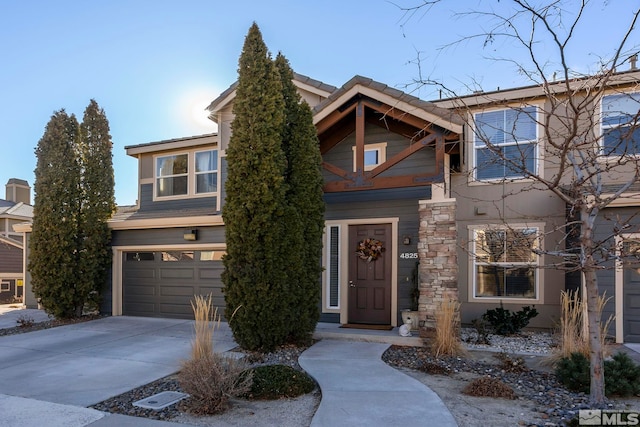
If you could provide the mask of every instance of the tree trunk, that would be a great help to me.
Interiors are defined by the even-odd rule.
[[[601,337],[600,319],[598,309],[598,301],[599,295],[597,278],[596,273],[596,263],[593,256],[593,250],[594,246],[593,235],[592,213],[586,206],[582,209],[581,246],[582,254],[581,265],[585,282],[589,338],[590,348],[590,402],[593,407],[601,407],[604,403],[605,398],[604,387],[603,351]]]

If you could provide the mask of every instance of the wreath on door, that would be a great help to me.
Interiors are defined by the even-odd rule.
[[[367,238],[358,243],[356,253],[360,259],[364,260],[368,262],[375,261],[385,250],[384,243],[376,239],[371,238]]]

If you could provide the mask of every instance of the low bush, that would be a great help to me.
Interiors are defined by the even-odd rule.
[[[504,309],[502,302],[500,302],[500,307],[488,310],[481,316],[484,320],[488,321],[496,334],[505,336],[508,335],[514,335],[520,333],[523,328],[527,326],[530,320],[538,315],[538,313],[535,307],[526,306],[517,312],[513,312],[507,309]]]
[[[310,392],[314,390],[316,386],[315,381],[305,373],[285,365],[266,365],[253,368],[246,371],[245,375],[252,377],[252,384],[249,390],[243,396],[250,399],[271,400],[296,397]]]
[[[590,385],[590,363],[586,356],[579,352],[574,352],[568,357],[561,358],[556,365],[555,373],[558,379],[567,389],[575,391],[588,393]]]
[[[640,365],[635,364],[631,358],[626,353],[620,352],[614,355],[611,360],[604,361],[605,379],[605,394],[608,396],[624,396],[640,395]]]
[[[626,353],[619,352],[613,356],[612,360],[605,360],[604,365],[605,393],[608,396],[620,396],[624,397],[640,394],[640,366],[634,363]],[[556,374],[560,382],[568,389],[580,392],[588,393],[590,386],[590,363],[586,356],[579,352],[575,352],[569,357],[560,359],[556,367]]]

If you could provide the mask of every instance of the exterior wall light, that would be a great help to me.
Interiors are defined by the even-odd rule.
[[[183,235],[184,240],[189,241],[196,241],[197,239],[197,230],[195,229],[188,229],[190,230],[186,230]]]
[[[403,236],[403,244],[406,245],[410,245],[411,243],[411,237],[407,235]]]

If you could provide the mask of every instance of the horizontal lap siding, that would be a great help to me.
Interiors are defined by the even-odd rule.
[[[389,200],[385,198],[393,195],[403,194],[403,190],[393,190],[392,194],[387,191],[349,193],[351,201],[344,201],[337,203],[328,203],[326,207],[325,220],[333,220],[377,218],[399,218],[398,229],[398,235],[394,236],[397,241],[398,252],[395,259],[398,266],[398,311],[411,308],[411,300],[410,293],[413,286],[411,278],[417,259],[402,259],[398,257],[402,253],[417,253],[418,233],[419,225],[418,202],[419,198]],[[418,191],[406,192],[406,194],[424,193],[426,199],[430,198],[430,190],[423,188]],[[409,236],[411,241],[410,245],[403,245],[403,236]],[[385,242],[386,247],[391,248],[390,242]],[[338,320],[325,317],[325,321]],[[347,228],[342,230],[343,234],[348,232]],[[346,239],[346,234],[341,237]]]
[[[22,250],[12,245],[0,242],[0,273],[21,273],[23,270],[23,261]]]
[[[172,200],[163,200],[153,201],[153,184],[142,184],[140,187],[140,212],[154,212],[166,210],[179,210],[198,209],[210,207],[212,214],[216,213],[217,199],[216,197],[201,197]]]
[[[625,229],[625,233],[640,233],[640,217],[638,217],[638,208],[634,207],[629,208],[614,208],[606,209],[600,213],[595,225],[594,237],[597,242],[608,238],[607,246],[614,248],[614,240],[611,236],[615,228],[620,229],[622,225],[627,224],[631,225]],[[602,319],[606,320],[611,316],[615,316],[615,264],[613,258],[603,263],[604,269],[597,271],[598,282],[598,286],[600,294],[606,293],[607,298],[611,297],[603,311]],[[608,332],[613,335],[615,332],[613,321]]]

